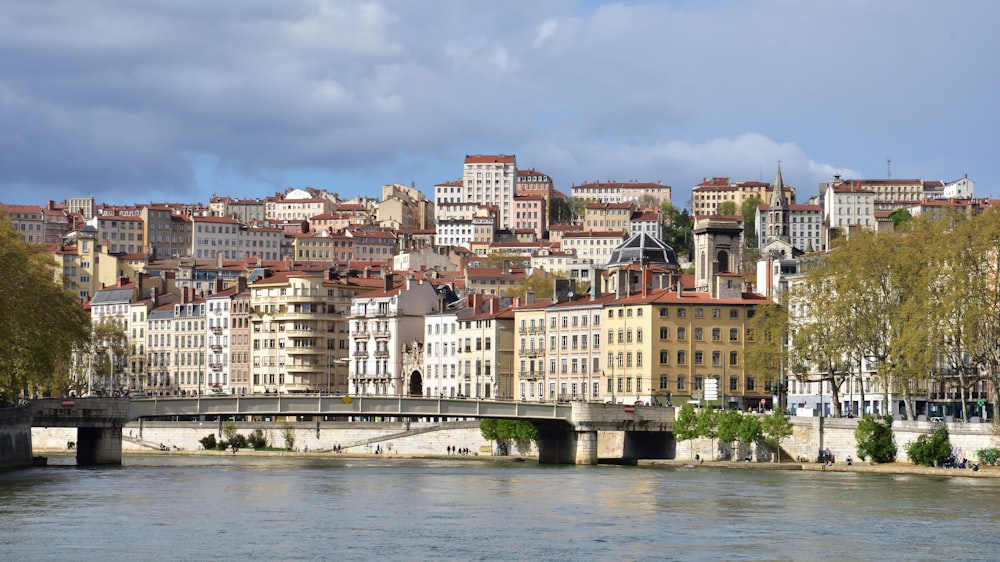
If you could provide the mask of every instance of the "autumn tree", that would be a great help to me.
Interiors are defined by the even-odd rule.
[[[89,316],[81,308],[77,296],[53,282],[51,254],[43,246],[25,243],[6,216],[0,216],[0,263],[7,264],[0,279],[0,345],[0,397],[12,402],[18,395],[26,395],[35,391],[61,393],[65,390],[64,386],[73,348],[84,345],[89,336]]]
[[[753,316],[749,322],[747,343],[744,355],[745,370],[766,385],[773,385],[783,382],[782,375],[787,359],[788,349],[787,343],[788,325],[787,306],[769,302],[753,307]],[[780,398],[782,394],[780,387],[776,393]],[[784,403],[779,403],[778,407],[784,407]]]

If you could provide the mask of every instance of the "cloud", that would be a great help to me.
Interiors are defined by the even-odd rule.
[[[175,1],[164,3],[73,2],[0,2],[0,185],[3,200],[46,192],[46,199],[90,194],[117,203],[149,198],[205,200],[212,192],[251,196],[299,183],[374,196],[382,183],[414,181],[429,194],[432,184],[458,178],[465,153],[513,153],[519,162],[553,175],[558,187],[600,178],[662,179],[680,193],[707,175],[771,179],[779,159],[787,181],[812,189],[836,170],[878,177],[891,157],[895,175],[939,179],[970,173],[981,186],[1000,182],[1000,170],[991,149],[1000,118],[988,93],[997,89],[998,76],[988,55],[1000,47],[989,24],[1000,15],[1000,4],[943,6],[931,1],[810,3],[784,1],[615,3],[511,0],[499,11],[484,3],[427,4],[393,0]]]

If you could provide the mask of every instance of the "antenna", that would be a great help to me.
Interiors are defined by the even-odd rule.
[[[891,159],[887,159],[887,179],[891,179]]]

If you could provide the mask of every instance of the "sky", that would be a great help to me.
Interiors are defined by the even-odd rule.
[[[974,179],[976,197],[1000,197],[1000,33],[1000,2],[964,0],[667,0],[661,1],[507,0],[499,3],[474,0],[212,0],[90,0],[0,0],[0,203],[35,204],[92,196],[102,203],[206,202],[214,195],[248,198],[267,197],[291,187],[315,187],[348,196],[379,196],[384,183],[412,184],[432,198],[434,184],[460,179],[466,154],[514,154],[519,167],[551,175],[556,188],[569,195],[571,186],[593,181],[658,181],[673,187],[673,205],[690,209],[690,189],[708,177],[773,181],[779,161],[785,183],[797,187],[801,203],[835,174],[853,178]]]

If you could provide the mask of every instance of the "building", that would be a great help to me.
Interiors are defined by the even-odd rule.
[[[464,163],[462,185],[462,202],[472,202],[494,208],[498,218],[497,223],[499,229],[513,229],[513,203],[516,192],[518,174],[515,155],[467,155]]]
[[[630,231],[630,221],[636,209],[635,203],[590,203],[586,205],[583,226],[585,230],[590,230],[606,232],[620,232],[625,233]]]
[[[625,240],[627,230],[619,231],[565,231],[562,235],[562,241],[561,248],[565,251],[574,253],[578,258],[589,260],[593,265],[601,267],[607,264],[613,250]]]
[[[23,205],[1,204],[0,211],[10,219],[13,224],[14,229],[19,233],[24,241],[30,243],[41,243],[45,242],[43,212],[40,206],[34,205]]]
[[[739,274],[742,262],[743,234],[742,215],[726,216],[712,215],[696,217],[693,232],[694,236],[695,272],[695,291],[708,293],[715,289],[713,281],[720,273]]]
[[[273,223],[279,223],[287,221],[307,221],[314,216],[332,213],[335,208],[335,203],[328,197],[302,189],[289,189],[285,194],[267,198],[265,205],[265,219]]]
[[[409,388],[409,381],[405,379],[403,371],[404,345],[421,339],[424,332],[424,317],[433,311],[438,302],[438,293],[430,283],[407,278],[402,284],[396,285],[392,274],[386,274],[383,290],[365,294],[352,299],[350,317],[350,338],[351,344],[349,374],[351,394],[370,395],[401,395]]]
[[[770,201],[771,197],[772,186],[764,182],[747,180],[731,182],[728,177],[714,177],[710,180],[706,179],[692,190],[692,216],[717,214],[721,203],[729,201],[735,203],[738,213],[742,208],[743,203],[751,197],[756,197],[762,202]],[[796,204],[795,188],[786,185],[784,195],[789,204]]]
[[[671,187],[660,182],[640,182],[636,181],[624,182],[602,182],[601,181],[571,186],[571,195],[576,198],[603,203],[633,203],[638,206],[658,206],[671,202]]]

